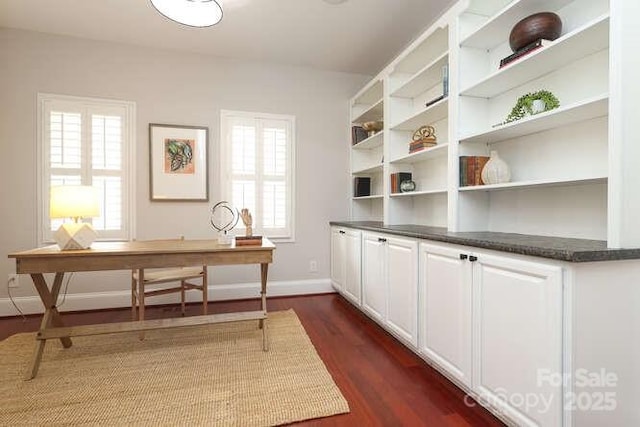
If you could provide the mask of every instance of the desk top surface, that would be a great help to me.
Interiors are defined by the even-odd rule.
[[[226,252],[240,252],[271,251],[275,249],[275,245],[268,239],[263,236],[261,245],[250,245],[236,246],[234,241],[229,245],[223,245],[214,240],[182,240],[178,239],[120,242],[96,242],[92,244],[91,248],[82,250],[60,250],[58,246],[54,245],[12,253],[8,254],[8,258],[40,258],[63,257],[87,257],[121,255],[151,255]]]

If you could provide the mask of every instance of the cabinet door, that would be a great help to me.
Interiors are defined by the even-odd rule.
[[[346,242],[344,237],[346,232],[344,230],[336,228],[331,228],[331,279],[333,287],[341,293],[345,279],[345,258]]]
[[[417,310],[418,306],[417,279],[418,268],[417,263],[417,242],[412,240],[388,237],[386,247],[387,289],[388,311],[386,322],[388,327],[406,342],[417,348]]]
[[[471,277],[472,265],[468,260],[469,248],[458,248],[454,246],[422,243],[420,247],[420,297],[421,339],[420,351],[464,384],[471,386],[472,310]]]
[[[362,241],[362,289],[363,293],[362,306],[363,310],[380,323],[383,323],[386,316],[386,300],[384,255],[385,247],[385,237],[378,235],[368,233],[364,233]]]
[[[496,405],[520,425],[531,426],[539,425],[557,426],[562,424],[562,393],[560,381],[549,381],[549,373],[556,377],[562,372],[562,271],[560,267],[534,262],[526,262],[506,257],[477,254],[477,261],[473,263],[474,309],[474,389],[481,397]]]
[[[354,230],[346,230],[343,238],[345,245],[345,260],[344,281],[343,289],[345,297],[349,298],[356,305],[360,306],[362,302],[361,297],[361,232]]]

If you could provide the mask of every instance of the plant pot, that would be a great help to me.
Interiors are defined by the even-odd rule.
[[[538,114],[545,111],[546,107],[546,105],[545,101],[540,99],[537,99],[532,101],[532,114]]]

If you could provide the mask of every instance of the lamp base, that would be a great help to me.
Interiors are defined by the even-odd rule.
[[[54,239],[62,251],[63,250],[71,250],[88,249],[97,237],[97,233],[89,223],[64,223],[54,234]]]

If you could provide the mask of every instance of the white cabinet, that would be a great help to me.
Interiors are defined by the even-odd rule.
[[[549,374],[558,376],[562,371],[562,268],[548,264],[477,253],[470,256],[473,266],[473,323],[474,327],[473,358],[473,388],[483,400],[491,402],[521,426],[562,426],[562,389],[559,382],[548,381]]]
[[[390,235],[373,233],[363,233],[363,267],[362,271],[363,297],[363,310],[369,315],[410,346],[417,347],[417,241],[410,239],[398,238]]]
[[[450,376],[471,389],[481,400],[495,407],[520,425],[534,426],[538,425],[553,426],[562,424],[562,389],[557,382],[548,381],[550,375],[558,376],[562,371],[562,268],[549,263],[528,261],[516,256],[496,255],[461,246],[423,242],[420,246],[420,353],[434,362]]]
[[[419,252],[420,278],[420,352],[447,371],[447,373],[470,388],[471,384],[472,306],[472,296],[471,281],[472,263],[468,262],[468,248],[450,245],[421,243]]]
[[[385,237],[376,234],[364,233],[362,241],[362,288],[363,292],[362,305],[363,310],[371,317],[380,323],[383,323],[386,316],[386,287],[384,257],[385,259]]]
[[[353,303],[359,306],[361,305],[361,231],[343,228],[332,227],[331,232],[331,278],[334,288]]]

